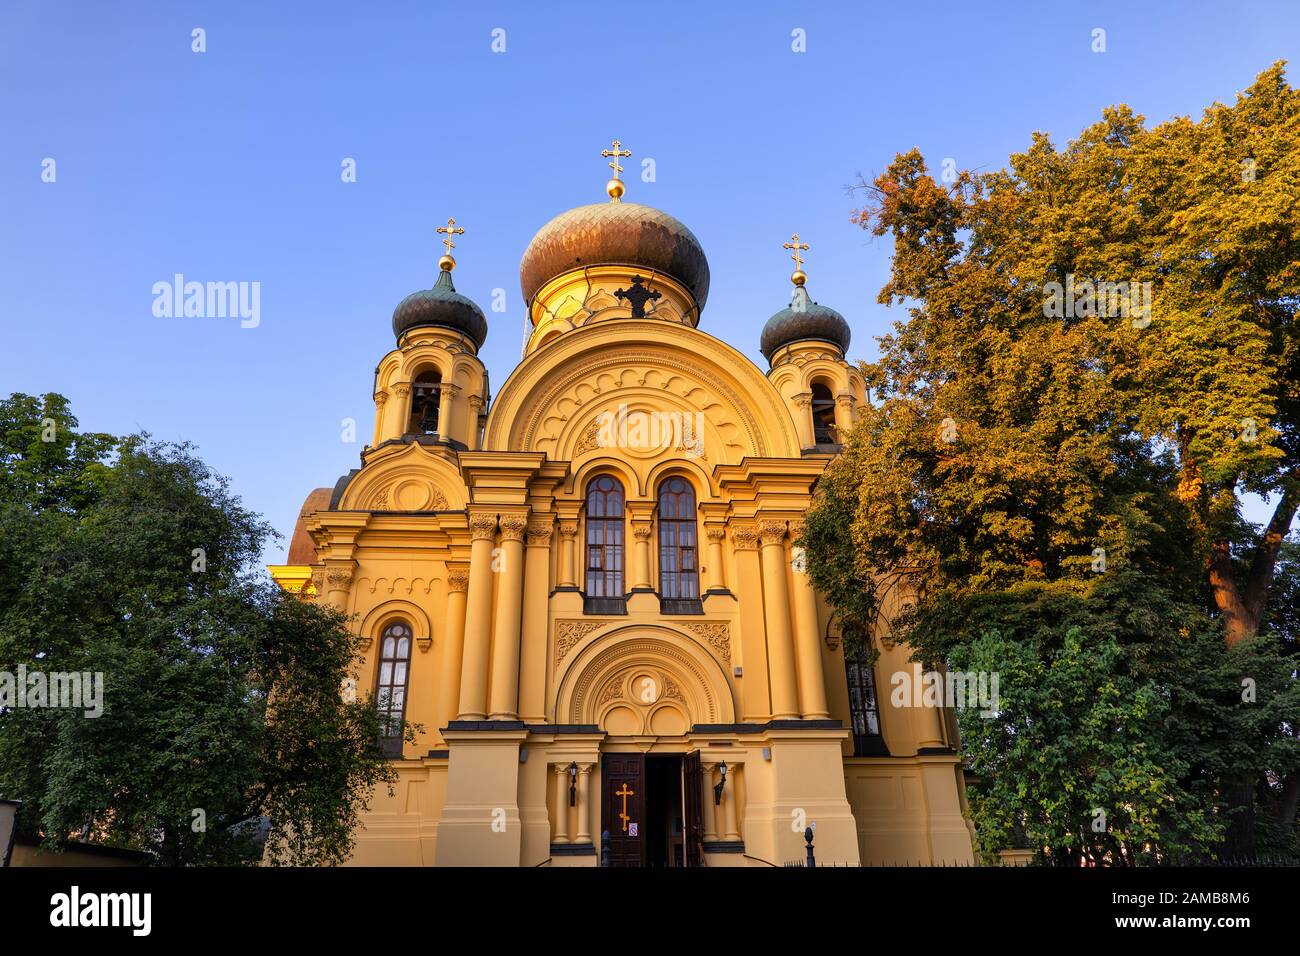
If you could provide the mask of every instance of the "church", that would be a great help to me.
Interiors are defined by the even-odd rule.
[[[777,866],[805,859],[805,829],[812,828],[817,865],[971,863],[972,841],[954,719],[942,707],[890,706],[889,675],[911,671],[908,647],[888,642],[889,617],[906,597],[895,587],[872,637],[879,657],[847,657],[835,615],[809,583],[797,539],[816,484],[867,397],[862,375],[846,358],[851,329],[840,313],[810,299],[799,236],[784,244],[795,262],[790,299],[761,328],[765,369],[705,330],[710,271],[703,247],[685,224],[663,212],[625,199],[620,160],[632,154],[614,141],[607,201],[573,207],[544,224],[523,252],[519,277],[530,326],[523,358],[494,395],[478,353],[490,331],[482,308],[455,290],[453,248],[465,229],[448,219],[436,282],[399,302],[391,318],[395,344],[374,370],[375,427],[359,468],[306,496],[285,563],[269,569],[280,586],[352,616],[366,657],[355,690],[376,701],[397,783],[377,788],[357,834],[352,864],[428,866]],[[403,719],[422,727],[412,744],[399,734]]]

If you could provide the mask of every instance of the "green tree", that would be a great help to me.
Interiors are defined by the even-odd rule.
[[[1141,689],[1151,683],[1174,704],[1125,717],[1147,728],[1152,754],[1212,743],[1214,752],[1171,764],[1182,794],[1199,794],[1203,817],[1168,815],[1161,826],[1181,831],[1168,846],[1204,847],[1208,831],[1196,821],[1230,808],[1229,852],[1250,852],[1254,792],[1267,775],[1292,780],[1300,761],[1291,732],[1300,710],[1276,649],[1258,640],[1284,537],[1300,504],[1300,184],[1300,94],[1289,86],[1279,62],[1228,106],[1214,104],[1199,121],[1179,117],[1151,128],[1127,107],[1116,106],[1062,150],[1042,133],[1003,170],[936,183],[917,150],[902,155],[866,188],[870,202],[854,215],[863,227],[894,240],[893,271],[879,298],[909,310],[864,369],[873,399],[822,483],[804,534],[814,581],[850,625],[871,623],[879,570],[905,568],[918,596],[915,610],[896,629],[936,665],[986,638],[966,623],[979,618],[1000,641],[1027,641],[1026,631],[972,611],[991,599],[1033,592],[1094,608],[1108,594],[1110,621],[1082,639],[1117,641],[1116,649],[1089,658]],[[1172,669],[1191,643],[1205,656],[1205,627],[1219,634],[1213,666],[1195,676]],[[1048,674],[1069,632],[1056,630],[1029,643]],[[1243,496],[1268,495],[1274,512],[1262,529],[1242,519]],[[1180,702],[1211,693],[1224,724],[1213,730]],[[1272,699],[1237,700],[1247,677]],[[1025,793],[1021,808],[1031,816],[1043,806]],[[1234,742],[1228,735],[1250,725],[1255,736]],[[1223,682],[1215,689],[1197,682],[1208,672]],[[1025,604],[994,603],[1004,614]]]
[[[64,397],[15,395],[0,402],[0,671],[103,673],[102,715],[87,717],[85,709],[12,707],[0,713],[0,794],[23,801],[20,827],[53,847],[76,837],[147,851],[162,865],[248,862],[255,853],[252,821],[268,817],[267,860],[301,864],[342,862],[350,853],[353,831],[375,785],[393,779],[379,746],[379,720],[372,702],[341,699],[341,684],[360,662],[357,640],[340,614],[283,593],[255,567],[270,531],[187,446],[80,432]]]

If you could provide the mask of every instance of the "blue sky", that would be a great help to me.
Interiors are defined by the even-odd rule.
[[[352,468],[372,426],[372,370],[393,343],[389,318],[399,299],[436,278],[437,226],[453,215],[468,232],[458,240],[456,286],[484,306],[492,329],[482,355],[497,390],[519,359],[525,321],[517,263],[533,232],[560,210],[604,199],[604,149],[614,137],[630,148],[628,197],[680,217],[699,237],[712,264],[712,288],[701,326],[757,359],[760,325],[788,301],[790,263],[781,247],[794,230],[812,246],[806,265],[812,297],[841,311],[853,327],[852,358],[874,357],[875,340],[900,313],[875,304],[891,250],[850,223],[849,184],[882,171],[895,154],[917,145],[935,170],[949,157],[961,168],[998,168],[1039,129],[1064,142],[1118,101],[1157,121],[1231,99],[1274,60],[1294,58],[1300,45],[1300,4],[1290,3],[578,3],[70,3],[42,0],[0,6],[0,390],[67,394],[84,428],[188,440],[287,536],[305,493]],[[261,282],[260,325],[242,329],[238,319],[154,317],[152,287],[179,272],[189,280]],[[357,419],[357,443],[341,441],[342,419]],[[357,182],[341,182],[343,159],[356,160]],[[191,51],[193,28],[206,31],[206,53]],[[643,158],[655,159],[656,181],[640,181]],[[792,30],[806,31],[806,53],[792,52]],[[496,288],[505,289],[505,313],[489,311]],[[1106,30],[1106,52],[1091,52],[1096,27]],[[44,159],[55,159],[56,182],[42,182]],[[505,53],[491,50],[496,28],[505,30]]]

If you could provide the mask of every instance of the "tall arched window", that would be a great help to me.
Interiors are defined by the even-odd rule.
[[[419,374],[412,384],[411,395],[411,409],[406,434],[425,435],[432,435],[438,432],[438,418],[440,398],[441,374],[436,371],[427,371]]]
[[[586,506],[586,608],[589,613],[625,613],[624,568],[624,491],[620,482],[611,476],[603,475],[592,479],[588,486]]]
[[[402,753],[402,726],[407,688],[412,635],[410,627],[405,622],[397,621],[386,626],[381,637],[379,667],[376,694],[376,700],[381,722],[381,736],[384,753],[389,756],[400,757]]]
[[[835,400],[829,388],[823,382],[816,382],[811,385],[811,405],[815,443],[819,445],[826,444],[834,444],[838,442],[835,423]]]
[[[669,477],[660,484],[658,498],[659,524],[659,562],[661,610],[667,613],[692,613],[700,611],[699,602],[696,513],[696,502],[692,484],[680,477]]]
[[[868,646],[862,643],[862,649],[852,656],[846,655],[845,664],[848,689],[850,715],[854,744],[854,756],[867,756],[888,755],[880,727],[879,710],[873,664]]]

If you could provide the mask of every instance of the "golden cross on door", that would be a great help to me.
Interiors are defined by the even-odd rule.
[[[621,790],[615,791],[613,795],[622,797],[622,810],[619,815],[622,825],[623,832],[627,832],[630,819],[626,812],[627,806],[627,798],[635,795],[635,791],[629,789],[626,782],[623,782]]]
[[[796,270],[801,272],[802,260],[799,252],[809,250],[810,246],[805,243],[800,243],[799,238],[797,234],[793,234],[790,242],[783,244],[783,248],[793,250],[792,254],[792,258],[796,263]]]
[[[446,238],[442,241],[446,249],[446,254],[450,256],[452,249],[456,246],[452,238],[455,235],[460,235],[466,233],[464,228],[455,226],[456,220],[453,218],[449,218],[445,227],[441,226],[437,227],[436,232],[440,234],[445,234]]]
[[[613,150],[603,150],[601,155],[604,157],[613,157],[612,161],[608,164],[614,172],[614,178],[617,179],[624,168],[618,163],[620,158],[626,158],[632,155],[630,151],[620,149],[622,143],[617,140],[612,140]]]

